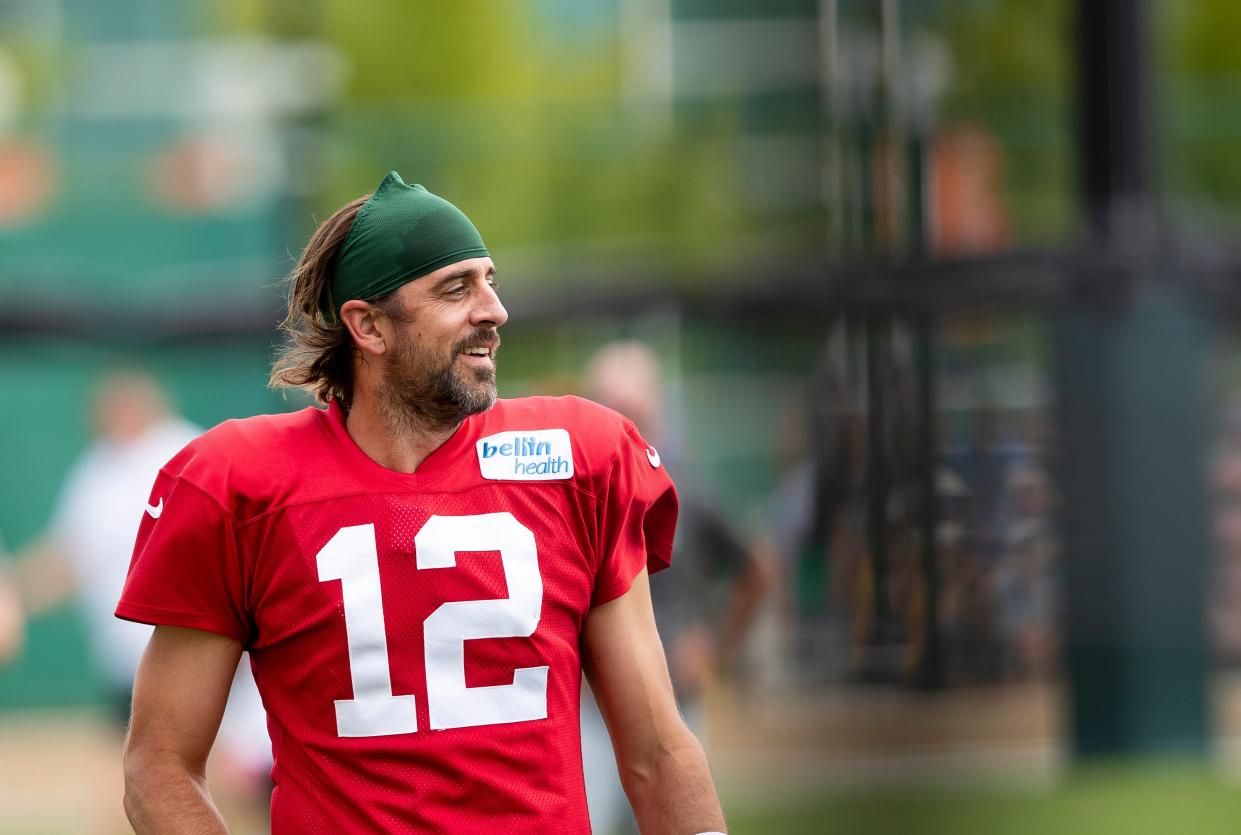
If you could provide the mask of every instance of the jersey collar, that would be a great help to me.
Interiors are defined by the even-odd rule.
[[[338,400],[333,399],[326,410],[326,419],[338,446],[356,472],[371,475],[406,486],[415,484],[426,485],[456,471],[465,456],[473,454],[475,443],[481,435],[483,426],[488,412],[472,415],[466,418],[454,433],[439,447],[430,453],[414,473],[403,473],[387,468],[370,458],[356,443],[347,430],[345,412]]]

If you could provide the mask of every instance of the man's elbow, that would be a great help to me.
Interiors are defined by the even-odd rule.
[[[140,793],[131,779],[127,770],[125,778],[122,802],[124,811],[131,824],[135,826],[142,816],[141,812],[143,805]]]
[[[204,775],[188,767],[185,761],[172,750],[136,741],[132,734],[126,742],[123,754],[123,807],[131,822],[145,819],[153,804],[176,787],[205,781]]]
[[[670,772],[675,773],[684,766],[705,763],[705,755],[699,742],[683,724],[676,732],[666,734],[647,747],[624,758],[623,762],[617,762],[622,785],[630,796],[647,786],[658,785]]]
[[[126,741],[123,756],[123,807],[131,822],[141,817],[141,811],[145,806],[155,782],[154,776],[159,768],[158,760],[143,746],[135,743],[132,737]]]

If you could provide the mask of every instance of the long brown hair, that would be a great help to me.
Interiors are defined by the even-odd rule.
[[[285,282],[288,304],[286,317],[278,327],[287,340],[277,351],[268,383],[270,387],[301,387],[313,392],[318,400],[325,403],[339,397],[347,406],[352,399],[353,363],[356,348],[348,331],[338,319],[324,317],[323,310],[335,311],[335,301],[332,297],[331,286],[336,255],[346,239],[358,212],[370,194],[356,198],[338,210],[317,228]]]

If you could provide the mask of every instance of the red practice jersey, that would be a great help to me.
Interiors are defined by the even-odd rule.
[[[641,568],[662,569],[670,559],[678,499],[658,456],[624,417],[588,401],[572,397],[500,400],[488,411],[471,417],[411,475],[388,470],[367,457],[348,436],[340,406],[225,422],[196,440],[164,467],[153,488],[117,614],[129,620],[205,630],[235,638],[247,649],[268,715],[274,756],[273,833],[436,832],[589,832],[579,741],[580,633],[589,609],[624,594]]]

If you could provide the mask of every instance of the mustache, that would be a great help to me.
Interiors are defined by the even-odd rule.
[[[474,348],[485,348],[495,353],[498,349],[501,343],[498,331],[493,328],[481,329],[474,334],[458,341],[454,346],[454,354]]]

